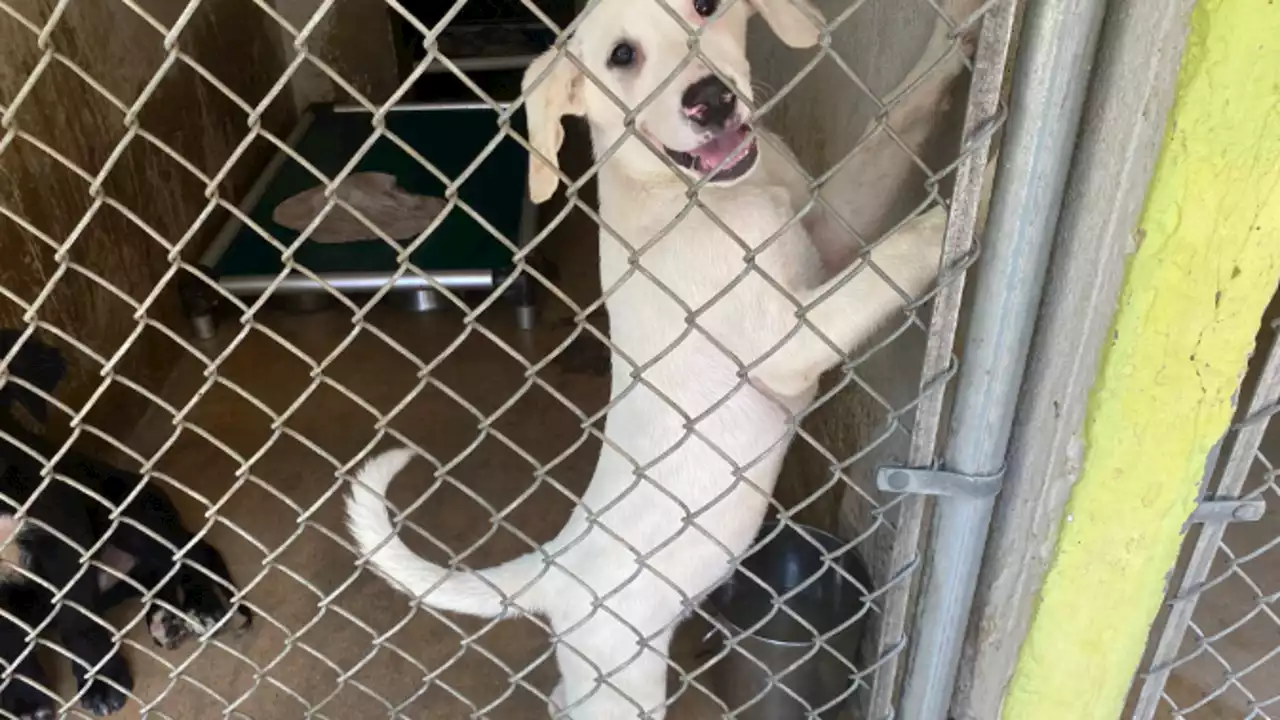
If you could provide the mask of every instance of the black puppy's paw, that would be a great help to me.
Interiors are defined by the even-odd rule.
[[[199,637],[216,628],[218,633],[230,630],[240,632],[248,629],[252,623],[252,615],[243,607],[238,608],[234,617],[224,620],[228,613],[224,608],[214,612],[193,609],[186,611],[187,619],[157,603],[148,614],[148,631],[155,644],[167,650],[175,650],[192,637]]]
[[[167,650],[174,650],[193,634],[193,627],[180,616],[159,604],[154,604],[148,613],[147,629],[155,644]]]
[[[83,708],[97,716],[107,716],[120,711],[128,701],[128,694],[133,688],[133,680],[124,660],[117,654],[108,661],[84,691],[80,701]]]
[[[232,608],[223,591],[205,578],[197,578],[180,583],[178,591],[181,613],[177,613],[158,603],[148,612],[148,630],[156,644],[170,650],[175,649],[192,636],[203,636],[212,631],[219,633],[230,630],[238,632],[246,630],[252,625],[252,613],[243,605],[237,606],[232,617]]]
[[[53,720],[57,713],[57,706],[49,696],[42,691],[16,679],[11,679],[9,684],[0,695],[0,709],[20,720]]]
[[[94,680],[81,699],[81,704],[83,708],[94,715],[99,717],[111,715],[121,710],[127,702],[127,695],[111,685],[100,680]]]

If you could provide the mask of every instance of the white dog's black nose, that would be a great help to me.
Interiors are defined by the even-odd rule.
[[[686,116],[698,125],[710,129],[718,129],[724,126],[733,116],[736,108],[737,98],[731,89],[716,76],[710,75],[699,80],[689,86],[682,96],[682,106]]]

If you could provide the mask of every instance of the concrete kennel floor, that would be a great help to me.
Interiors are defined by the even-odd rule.
[[[544,704],[531,692],[510,686],[508,675],[527,671],[526,682],[547,693],[555,682],[554,665],[543,660],[548,647],[544,632],[525,619],[494,624],[472,648],[459,653],[460,632],[475,633],[486,627],[483,621],[454,617],[456,627],[420,612],[410,619],[407,599],[366,571],[353,580],[353,556],[343,545],[341,504],[332,466],[299,440],[272,433],[268,416],[230,391],[218,386],[197,402],[190,420],[244,457],[270,446],[252,463],[253,480],[235,488],[236,461],[194,432],[184,431],[159,467],[211,502],[227,498],[218,515],[253,540],[219,522],[210,533],[251,602],[265,613],[248,634],[200,652],[167,692],[169,669],[140,651],[130,652],[137,679],[137,695],[171,718],[220,717],[231,700],[238,711],[258,720],[310,717],[352,719],[388,716],[380,695],[411,718],[465,719],[484,707],[487,718],[544,717]],[[478,421],[442,391],[427,388],[408,404],[390,425],[442,459],[473,449],[452,474],[495,508],[514,503],[532,482],[531,466],[515,452],[477,429]],[[584,487],[594,463],[598,444],[581,441],[580,421],[548,392],[534,388],[498,417],[493,426],[544,464],[568,452],[550,476],[574,492]],[[453,349],[434,375],[483,413],[494,413],[524,386],[521,366],[489,340],[474,334]],[[310,368],[263,334],[254,332],[228,357],[221,374],[279,414],[297,402],[309,384]],[[413,365],[372,334],[364,333],[336,357],[324,376],[345,386],[385,414],[416,386]],[[518,555],[526,545],[514,535],[501,532],[487,539],[490,513],[457,488],[443,486],[413,518],[454,550],[482,542],[469,562],[481,566]],[[285,425],[345,463],[374,439],[374,418],[338,391],[322,386],[298,406]],[[415,315],[388,307],[373,314],[372,322],[425,361],[445,353],[461,332],[460,312]],[[306,315],[267,313],[266,324],[313,358],[332,354],[352,327],[345,309]],[[509,520],[536,541],[551,538],[573,506],[561,493],[545,485],[511,511]],[[605,378],[561,372],[553,367],[540,374],[569,400],[590,411],[601,407],[607,393]],[[522,338],[502,305],[484,323],[538,358],[555,346],[555,331]],[[422,494],[431,483],[429,465],[417,462],[393,487],[393,498],[402,502]],[[196,362],[178,367],[166,393],[171,403],[186,404],[201,378]],[[162,445],[173,429],[159,411],[143,423],[134,445],[149,452]],[[433,672],[460,654],[456,664],[441,674],[440,681],[418,696],[425,670]],[[198,526],[204,508],[190,496],[182,504],[190,526]],[[175,666],[192,656],[195,646],[156,655]],[[373,646],[374,635],[387,634],[404,655]],[[140,628],[129,636],[147,645]],[[332,593],[332,605],[319,606]]]
[[[140,627],[128,636],[149,651],[128,650],[138,683],[134,693],[162,718],[221,718],[229,702],[245,716],[261,720],[319,717],[346,720],[388,716],[387,700],[406,717],[440,720],[481,716],[513,720],[546,716],[542,700],[508,680],[514,672],[543,694],[556,682],[545,633],[528,619],[494,623],[471,649],[460,651],[460,637],[487,627],[483,620],[410,614],[408,600],[366,571],[354,578],[331,464],[295,438],[273,435],[268,416],[226,388],[216,387],[196,403],[188,419],[244,457],[270,446],[252,463],[253,480],[234,489],[237,462],[192,431],[184,431],[158,467],[212,503],[228,497],[210,534],[253,604],[265,612],[248,635],[222,638],[225,649],[187,647],[172,653],[153,649]],[[515,502],[532,483],[531,465],[502,442],[479,431],[477,419],[441,390],[427,388],[407,404],[390,425],[442,459],[473,449],[451,474],[496,508]],[[1280,626],[1258,608],[1257,592],[1240,578],[1230,578],[1208,594],[1195,615],[1202,630],[1213,634],[1255,614],[1213,646],[1238,670],[1263,661],[1240,681],[1259,700],[1280,694],[1280,658],[1266,658],[1280,643]],[[579,419],[550,393],[535,386],[496,418],[492,426],[543,464],[566,455],[549,475],[571,492],[581,491],[589,477],[599,445],[583,438]],[[473,332],[444,359],[435,376],[486,416],[496,412],[525,385],[522,366],[487,338]],[[253,331],[229,357],[220,374],[279,414],[293,406],[309,385],[310,367],[264,334]],[[386,414],[416,387],[413,365],[376,336],[363,331],[323,373]],[[489,512],[460,490],[446,484],[412,518],[455,551],[481,543],[469,562],[482,566],[512,557],[528,546],[507,531],[489,537]],[[374,437],[374,417],[336,390],[322,385],[298,405],[285,425],[343,463],[356,456]],[[463,328],[458,311],[419,315],[388,307],[375,310],[370,321],[427,363],[452,346]],[[332,309],[312,314],[263,313],[264,324],[315,359],[334,353],[351,329],[349,312]],[[510,521],[535,541],[547,540],[558,530],[573,503],[546,483],[508,513]],[[504,304],[485,315],[482,322],[528,358],[544,358],[568,335],[554,307],[533,335],[516,331]],[[552,364],[538,374],[568,400],[589,413],[601,407],[607,396],[606,379]],[[1221,664],[1205,655],[1174,672],[1166,691],[1184,707],[1225,682]],[[1232,526],[1226,541],[1240,555],[1280,538],[1280,513],[1273,509],[1262,522]],[[1209,705],[1185,716],[1193,720],[1248,718],[1248,700],[1234,688]],[[168,413],[155,411],[143,422],[132,443],[141,452],[155,452],[173,433]],[[1280,592],[1280,562],[1272,549],[1244,566],[1263,595]],[[176,407],[188,403],[202,376],[192,360],[177,367],[165,395]],[[429,465],[419,461],[393,487],[393,500],[403,502],[424,492],[431,482]],[[712,701],[693,689],[676,704],[673,720],[720,717]],[[170,490],[196,528],[207,506],[178,490]],[[687,626],[675,654],[687,664],[700,632]],[[1280,458],[1280,425],[1274,426],[1262,451],[1271,459]],[[421,693],[424,673],[445,667],[437,682]],[[399,652],[374,646],[374,637],[386,633]],[[155,658],[184,669],[181,679],[170,681],[171,670]],[[580,276],[571,257],[561,275]],[[122,717],[139,717],[141,707],[132,703]],[[236,328],[226,326],[218,342],[228,343]],[[422,540],[415,547],[443,559]]]

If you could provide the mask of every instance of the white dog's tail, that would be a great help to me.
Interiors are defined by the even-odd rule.
[[[347,502],[348,527],[362,555],[370,555],[370,565],[378,572],[427,605],[437,609],[491,618],[524,610],[536,611],[535,590],[529,587],[536,579],[544,564],[539,554],[532,553],[494,567],[472,571],[454,571],[423,559],[411,550],[397,537],[395,529],[389,519],[384,497],[391,480],[409,463],[415,454],[406,448],[386,452],[368,461],[357,474],[355,486]]]

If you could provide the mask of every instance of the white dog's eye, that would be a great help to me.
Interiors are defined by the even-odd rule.
[[[638,52],[634,46],[627,42],[620,42],[615,45],[611,51],[608,62],[609,66],[615,68],[623,68],[628,67],[634,64],[638,56]]]
[[[705,18],[711,16],[716,10],[719,4],[718,0],[694,0],[693,6],[698,15]]]

